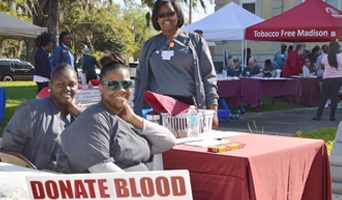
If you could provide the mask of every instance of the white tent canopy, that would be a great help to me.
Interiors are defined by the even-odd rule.
[[[181,30],[192,32],[197,29],[202,30],[204,39],[209,42],[224,42],[224,49],[223,64],[228,60],[228,50],[227,41],[240,40],[242,41],[242,52],[245,47],[247,47],[247,43],[245,43],[245,32],[246,28],[250,26],[264,21],[265,20],[259,17],[239,6],[233,2],[231,2],[217,11],[206,17],[196,22],[181,28]],[[242,60],[244,60],[243,53],[242,54]]]
[[[38,34],[39,36],[42,32],[47,31],[47,28],[34,25],[6,14],[1,12],[0,13],[0,37],[17,38],[36,38]]]
[[[217,11],[206,17],[200,20],[180,29],[187,31],[193,32],[194,30],[199,29],[203,31],[203,36],[206,41],[211,42],[221,42],[231,40],[245,40],[245,29],[250,26],[258,23],[264,21],[263,19],[259,17],[239,6],[233,2],[231,2]]]

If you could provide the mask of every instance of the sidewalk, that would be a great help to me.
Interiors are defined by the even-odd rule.
[[[317,107],[310,108],[306,108],[283,111],[262,112],[258,113],[251,113],[240,115],[240,119],[227,121],[221,121],[218,129],[223,130],[243,132],[250,132],[248,126],[248,122],[253,133],[262,133],[262,127],[264,134],[291,136],[297,132],[297,131],[308,132],[318,129],[322,129],[332,127],[336,128],[342,119],[342,109],[337,109],[336,114],[336,121],[330,121],[330,107],[324,109],[323,115],[321,121],[313,121],[312,118],[316,116]],[[257,127],[257,132],[253,122],[254,120]]]

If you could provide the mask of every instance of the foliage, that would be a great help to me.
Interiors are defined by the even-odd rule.
[[[5,113],[0,127],[0,137],[2,137],[3,131],[6,126],[10,120],[18,106],[25,100],[34,99],[37,92],[37,86],[35,82],[31,81],[16,81],[12,82],[0,82],[0,87],[5,87],[6,89],[6,94],[7,98],[6,105]]]
[[[333,145],[337,130],[337,126],[336,128],[332,128],[318,129],[311,132],[307,132],[297,131],[296,134],[292,135],[295,137],[306,138],[321,139],[325,141],[328,150],[328,154],[330,155]]]

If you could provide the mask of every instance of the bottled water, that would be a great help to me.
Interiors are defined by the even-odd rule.
[[[225,69],[223,69],[222,72],[223,77],[226,78],[227,76],[227,70]]]
[[[189,111],[187,113],[187,133],[188,137],[198,137],[199,135],[199,115],[196,110],[194,105],[191,105]]]

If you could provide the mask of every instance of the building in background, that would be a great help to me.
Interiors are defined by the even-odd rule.
[[[278,15],[291,9],[305,1],[306,0],[215,0],[215,12],[229,3],[233,2],[239,5],[245,9],[253,13],[266,20]],[[251,55],[257,59],[257,65],[263,66],[264,61],[267,59],[273,59],[275,53],[281,49],[282,42],[257,41],[252,41],[248,40],[248,47],[251,48],[252,53]],[[241,41],[228,41],[228,48],[230,55],[239,57],[241,60]],[[213,54],[213,60],[216,64],[224,61],[224,55],[223,57],[224,48],[222,43],[216,43],[215,50]],[[342,10],[342,0],[322,0],[340,10]],[[306,49],[310,50],[316,45],[321,46],[328,43],[320,43],[316,42],[314,43],[306,43]],[[286,42],[284,42],[287,46],[295,44]]]

